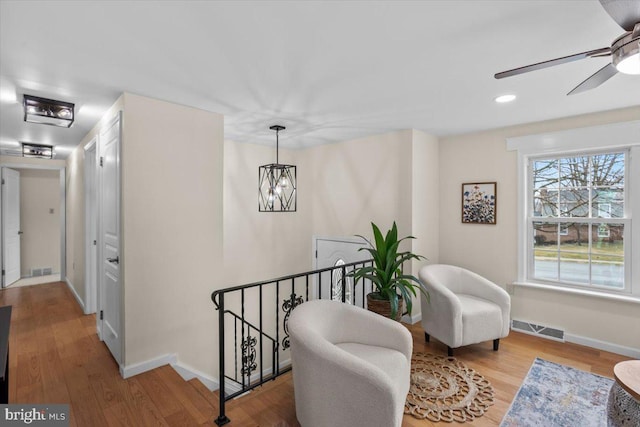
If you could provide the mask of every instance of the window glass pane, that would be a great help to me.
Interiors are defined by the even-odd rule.
[[[533,174],[533,189],[550,188],[558,188],[558,160],[541,160],[539,161],[534,161],[532,166]]]
[[[580,157],[564,158],[559,160],[560,168],[560,187],[587,187],[589,184],[589,156]]]
[[[560,228],[560,238],[559,251],[572,252],[570,258],[578,260],[581,262],[589,262],[589,224],[571,223],[566,224],[559,224]]]
[[[592,217],[599,218],[624,218],[624,189],[612,187],[599,187],[591,190],[592,198]]]
[[[539,249],[547,249],[557,250],[558,234],[558,224],[553,223],[533,222],[534,244],[534,248]]]
[[[575,188],[564,188],[560,189],[559,200],[559,212],[561,217],[589,217],[589,190],[585,187],[577,187]]]
[[[559,248],[560,252],[559,256],[560,260],[560,280],[574,283],[585,284],[589,284],[589,224],[573,223],[567,223],[565,224],[559,224],[560,230],[566,229],[566,235],[560,235],[560,239]]]
[[[547,280],[558,280],[558,253],[554,251],[548,251],[537,249],[535,250],[534,265],[534,276],[536,279]]]
[[[598,224],[594,224],[592,234],[592,251],[594,255],[594,259],[606,261],[608,256],[624,256],[624,247],[623,243],[624,229],[624,224],[613,224],[602,223]]]
[[[589,268],[588,253],[583,253],[561,252],[560,255],[560,281],[582,284],[589,284]]]
[[[558,215],[557,207],[558,199],[558,190],[550,190],[546,189],[534,190],[533,209],[533,216],[546,217],[557,217]]]
[[[597,186],[624,186],[624,153],[614,153],[612,154],[605,154],[592,156],[592,167],[591,169],[592,185]]]
[[[609,287],[615,289],[624,289],[624,257],[615,257],[611,256],[607,257],[607,261],[593,261],[591,265],[592,273],[592,284],[600,286]]]

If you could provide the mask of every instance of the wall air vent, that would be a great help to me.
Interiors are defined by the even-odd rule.
[[[565,340],[564,335],[564,331],[559,329],[549,327],[535,324],[523,321],[513,319],[512,322],[511,329],[517,331],[532,335],[550,339],[557,341],[564,342]]]

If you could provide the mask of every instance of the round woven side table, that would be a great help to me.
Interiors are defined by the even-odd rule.
[[[640,360],[633,360],[618,363],[614,368],[614,372],[615,382],[610,391],[607,408],[608,414],[608,426],[615,427],[636,427],[640,426]]]

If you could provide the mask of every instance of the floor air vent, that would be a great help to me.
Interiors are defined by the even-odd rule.
[[[514,319],[512,322],[512,329],[517,331],[550,339],[558,341],[564,342],[564,331],[559,329],[534,324]]]
[[[46,267],[42,269],[42,275],[51,275],[53,274],[53,270],[52,267]]]
[[[33,277],[42,276],[43,274],[42,269],[40,268],[33,268],[35,269],[31,269],[31,276]]]

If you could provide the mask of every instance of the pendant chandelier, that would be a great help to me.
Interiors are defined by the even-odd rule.
[[[276,131],[276,162],[271,164],[264,165],[259,167],[259,212],[295,212],[297,207],[296,200],[296,165],[290,165],[280,164],[278,155],[279,145],[279,131],[284,130],[285,126],[274,125],[269,128]]]

